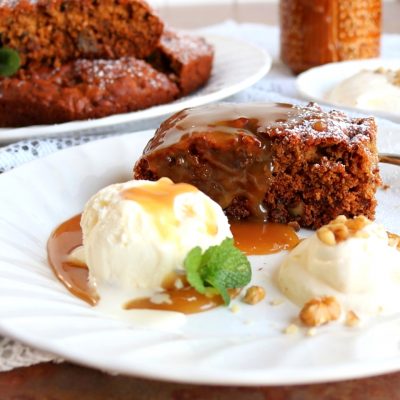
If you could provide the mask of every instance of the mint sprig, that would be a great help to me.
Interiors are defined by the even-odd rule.
[[[8,77],[14,75],[18,70],[20,66],[21,62],[18,52],[14,50],[9,48],[4,47],[0,49],[0,77]]]
[[[210,247],[203,254],[200,247],[193,248],[188,254],[184,261],[184,266],[186,270],[188,282],[199,292],[203,294],[210,288],[214,288],[222,297],[227,306],[230,302],[230,297],[227,290],[237,288],[243,287],[249,283],[251,279],[251,266],[246,256],[238,249],[234,245],[234,241],[230,238],[226,238],[220,245]]]

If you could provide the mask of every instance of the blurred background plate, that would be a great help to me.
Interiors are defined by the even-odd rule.
[[[361,111],[367,114],[389,119],[400,123],[400,114],[375,110],[371,110],[360,108],[349,107],[339,103],[332,103],[325,98],[333,88],[343,81],[363,70],[375,70],[381,67],[396,70],[400,69],[400,59],[381,59],[360,60],[332,63],[313,68],[299,75],[296,80],[296,86],[300,95],[306,99],[331,106],[334,106],[351,111]]]
[[[197,106],[223,99],[251,86],[263,77],[269,70],[271,66],[271,57],[262,49],[251,44],[237,39],[214,35],[204,34],[203,37],[214,46],[215,54],[213,69],[211,77],[207,84],[201,89],[190,95],[173,102],[130,113],[113,115],[108,117],[92,120],[78,121],[52,125],[33,126],[18,128],[0,128],[0,143],[41,136],[62,136],[68,134],[97,134],[117,132],[124,132],[138,130],[135,125],[139,122],[159,117],[165,117],[184,108]]]

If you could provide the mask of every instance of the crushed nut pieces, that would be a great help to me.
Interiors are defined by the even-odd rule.
[[[248,304],[253,305],[258,303],[264,299],[266,295],[265,291],[262,287],[258,286],[255,285],[248,288],[245,295],[243,299],[244,302]]]
[[[400,237],[399,235],[388,232],[388,242],[389,246],[397,248],[400,252]]]
[[[340,317],[341,311],[340,305],[334,297],[327,297],[312,299],[305,304],[300,312],[299,317],[303,324],[310,327],[314,327],[322,325],[338,319]]]
[[[296,334],[299,330],[298,326],[295,324],[290,324],[289,326],[285,328],[284,333],[290,335]]]
[[[398,70],[394,72],[393,83],[395,85],[400,86],[400,70]]]
[[[372,222],[364,216],[358,216],[352,219],[347,219],[344,215],[340,215],[333,221],[317,230],[317,235],[321,242],[329,246],[333,246],[352,237],[367,238],[368,233],[360,231]]]
[[[350,327],[353,327],[359,324],[360,321],[358,316],[357,315],[354,311],[348,311],[346,317],[346,319],[345,324]]]

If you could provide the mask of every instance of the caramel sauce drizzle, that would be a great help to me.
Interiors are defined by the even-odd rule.
[[[88,269],[79,265],[74,264],[68,261],[69,254],[76,248],[82,245],[82,233],[80,225],[81,215],[77,215],[65,221],[54,230],[49,239],[47,245],[48,261],[56,276],[66,287],[71,293],[92,305],[97,304],[99,298],[90,287],[88,281]]]
[[[284,250],[290,250],[296,246],[299,242],[299,239],[293,228],[287,225],[275,223],[263,223],[260,221],[254,220],[256,221],[247,221],[243,222],[237,221],[231,223],[231,229],[235,242],[235,246],[248,255],[257,255],[272,254]]]
[[[235,201],[245,201],[246,207],[252,216],[263,221],[267,221],[267,211],[264,204],[264,198],[269,188],[272,177],[272,142],[265,130],[270,129],[281,129],[283,123],[295,123],[301,119],[299,110],[290,104],[259,104],[221,104],[184,110],[164,122],[144,150],[143,157],[149,170],[157,176],[167,176],[175,182],[186,182],[192,184],[208,195],[225,209]]]
[[[175,216],[174,211],[174,202],[177,196],[187,193],[193,193],[198,192],[197,188],[191,185],[184,183],[174,184],[169,178],[162,178],[155,184],[143,185],[139,187],[133,187],[122,192],[122,197],[127,200],[131,200],[141,205],[147,211],[149,215],[155,215],[154,221],[159,231],[164,238],[168,238],[171,226],[178,226],[179,222]],[[206,207],[206,229],[208,234],[214,236],[218,233],[218,228],[215,219],[215,215],[214,210],[210,207]],[[194,217],[197,211],[188,206],[185,211],[189,217]],[[162,221],[157,217],[162,214]]]
[[[88,283],[88,268],[81,265],[77,265],[69,261],[69,255],[74,249],[82,244],[82,234],[80,224],[81,215],[77,215],[58,226],[50,236],[47,247],[49,263],[55,275],[71,293],[92,305],[96,305],[100,298],[90,287]],[[248,255],[276,253],[281,250],[293,248],[299,241],[293,229],[289,226],[277,224],[264,224],[259,221],[249,221],[245,222],[236,222],[231,225],[236,245]],[[202,312],[223,304],[223,300],[219,295],[209,296],[198,293],[195,289],[189,286],[184,275],[173,274],[165,279],[163,283],[164,294],[168,294],[170,300],[166,303],[155,304],[150,298],[135,299],[125,305],[125,309],[146,309],[176,311],[188,314]],[[135,192],[135,196],[143,196],[142,199],[151,197],[147,191]],[[231,290],[229,294],[233,297],[238,296],[239,290]],[[132,196],[133,192],[127,191],[126,196]],[[179,278],[181,285],[177,287],[176,282]],[[153,205],[147,207],[156,206],[155,199]]]
[[[168,295],[169,301],[157,304],[152,302],[151,298],[144,298],[132,300],[126,304],[124,308],[128,310],[137,309],[145,309],[169,311],[178,311],[187,314],[197,313],[209,310],[223,304],[223,301],[220,295],[207,296],[198,292],[192,287],[186,286],[180,289],[171,289],[164,292]]]

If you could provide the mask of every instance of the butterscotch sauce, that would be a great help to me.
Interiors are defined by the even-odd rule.
[[[68,259],[71,252],[76,248],[82,244],[82,233],[80,225],[81,215],[77,215],[58,226],[49,238],[47,246],[49,264],[52,268],[56,276],[66,287],[71,293],[94,306],[98,301],[98,297],[90,288],[88,282],[88,269],[79,265],[71,263]]]
[[[149,214],[155,216],[155,223],[161,235],[165,238],[169,237],[170,226],[178,225],[179,222],[174,213],[174,202],[177,196],[187,193],[199,192],[197,188],[191,185],[184,183],[180,183],[174,184],[170,179],[162,178],[155,184],[149,184],[130,188],[122,192],[122,197],[127,200],[131,200],[141,205]],[[218,228],[215,220],[216,218],[214,211],[211,207],[206,207],[206,229],[208,234],[213,236],[218,233]],[[189,217],[196,215],[195,210],[187,205],[185,211]],[[164,217],[160,220],[159,215]]]
[[[284,250],[289,250],[293,248],[299,243],[299,239],[293,228],[287,225],[272,223],[263,223],[260,221],[247,221],[243,222],[235,222],[231,223],[231,230],[237,247],[247,255],[255,255],[272,254]]]
[[[224,103],[188,109],[186,109],[176,114],[162,124],[153,139],[149,142],[144,151],[145,154],[179,143],[183,137],[192,135],[198,132],[220,132],[232,135],[241,133],[260,140],[264,140],[264,134],[266,129],[274,125],[294,119],[301,114],[300,110],[296,107],[290,104],[282,103],[267,103],[223,104]]]
[[[99,298],[97,294],[92,291],[88,283],[88,268],[81,265],[77,265],[70,261],[70,255],[73,250],[82,244],[82,233],[80,225],[80,221],[81,215],[77,215],[58,226],[49,238],[47,247],[48,253],[48,261],[56,276],[65,286],[71,293],[92,305],[94,305],[98,302]],[[193,288],[189,287],[184,275],[174,274],[167,277],[163,283],[164,293],[168,295],[172,302],[171,304],[155,304],[148,298],[139,299],[128,303],[127,309],[139,309],[139,308],[175,311],[185,313],[193,313],[205,311],[223,304],[223,300],[218,294],[210,297],[199,293]],[[237,295],[237,291],[232,291],[231,296]],[[177,285],[177,280],[181,282]],[[179,290],[177,286],[182,286]]]
[[[166,302],[156,303],[150,298],[146,298],[136,299],[127,303],[124,308],[128,310],[133,309],[147,309],[169,311],[178,311],[187,314],[197,313],[209,310],[223,304],[222,296],[214,295],[209,297],[198,292],[194,288],[186,286],[180,289],[171,289],[162,293],[167,295]]]
[[[184,182],[192,184],[212,198],[225,210],[236,201],[245,201],[246,207],[250,215],[263,221],[267,220],[267,211],[263,203],[265,195],[268,191],[272,174],[272,160],[271,139],[266,132],[272,128],[281,129],[284,123],[295,124],[303,118],[299,109],[293,105],[274,103],[270,104],[221,104],[184,110],[163,123],[144,151],[145,168],[160,177],[167,176],[175,182]]]
[[[81,216],[77,215],[61,224],[50,236],[47,247],[49,262],[56,276],[66,287],[71,293],[92,305],[96,304],[100,298],[91,289],[88,283],[88,268],[71,262],[70,255],[73,250],[82,244],[82,233],[80,225]],[[235,222],[231,224],[232,231],[234,235],[236,245],[244,252],[249,255],[266,254],[275,253],[279,251],[293,248],[300,241],[291,227],[279,224],[265,224],[255,221]],[[164,281],[162,285],[171,302],[156,304],[149,298],[136,299],[126,305],[127,309],[136,309],[140,308],[175,311],[186,313],[193,313],[205,311],[223,304],[222,298],[217,295],[210,297],[201,294],[189,287],[184,274],[170,274]],[[231,296],[237,295],[238,291],[230,291]]]

